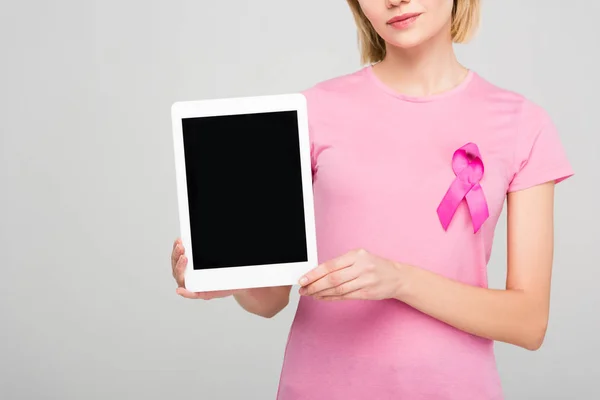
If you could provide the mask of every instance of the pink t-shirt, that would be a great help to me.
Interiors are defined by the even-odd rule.
[[[490,256],[495,227],[508,192],[520,190],[552,180],[561,181],[573,173],[553,124],[545,111],[519,94],[496,87],[472,71],[458,87],[439,95],[414,97],[398,94],[383,84],[368,66],[350,74],[319,83],[304,92],[308,105],[318,248],[320,263],[356,248],[363,248],[382,257],[417,266],[465,283],[483,287],[487,286],[486,266]],[[424,314],[397,300],[324,302],[301,296],[287,345],[278,394],[279,400],[426,399],[487,400],[503,398],[492,342],[461,331]],[[485,169],[480,182],[488,206],[489,217],[475,234],[472,219],[465,201],[460,204],[447,230],[443,228],[437,213],[438,206],[456,176],[452,166],[453,153],[467,143],[474,143],[478,148]]]

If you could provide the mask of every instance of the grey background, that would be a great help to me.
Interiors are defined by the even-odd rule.
[[[244,312],[230,299],[202,302],[178,298],[170,273],[169,256],[178,225],[169,105],[176,100],[283,93],[301,90],[321,80],[352,71],[359,67],[354,25],[345,1],[167,1],[3,1],[0,14],[0,191],[0,399],[171,399],[180,397],[207,399],[269,399],[275,396],[284,347],[297,302],[295,289],[291,305],[273,320],[264,320]],[[556,250],[550,326],[545,344],[537,353],[498,343],[497,356],[507,399],[600,399],[599,291],[600,270],[596,255],[600,240],[598,207],[600,181],[598,95],[600,84],[598,2],[484,1],[482,28],[473,43],[456,47],[462,62],[498,85],[521,92],[547,108],[557,125],[577,175],[557,188]],[[490,272],[490,286],[502,288],[505,276],[505,223],[500,222]]]

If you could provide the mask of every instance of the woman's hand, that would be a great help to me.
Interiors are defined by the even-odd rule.
[[[266,318],[270,318],[274,316],[287,306],[289,301],[289,297],[291,286],[270,287],[215,291],[201,292],[192,292],[186,289],[184,283],[184,274],[187,263],[187,259],[183,245],[179,237],[174,243],[171,256],[172,272],[178,286],[176,290],[177,294],[185,298],[192,299],[199,299],[208,300],[232,296],[242,308],[249,312]]]
[[[180,238],[177,238],[174,243],[171,256],[172,274],[178,285],[176,291],[180,296],[191,299],[199,299],[208,300],[216,298],[220,298],[230,296],[239,291],[236,290],[215,291],[205,292],[191,292],[185,288],[184,279],[185,268],[187,264],[187,258],[185,255],[185,250]]]
[[[392,298],[396,298],[402,282],[401,275],[401,265],[389,260],[374,255],[363,249],[351,251],[340,257],[331,260],[320,265],[305,275],[299,282],[301,286],[299,293],[303,295],[312,296],[317,299],[324,300],[339,300],[354,299],[377,300]]]

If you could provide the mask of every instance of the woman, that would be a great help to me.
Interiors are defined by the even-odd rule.
[[[494,357],[493,341],[504,341],[533,351],[541,347],[547,326],[553,250],[553,206],[555,185],[573,174],[552,121],[542,108],[516,93],[496,87],[456,61],[452,43],[466,41],[476,27],[479,15],[479,0],[348,0],[358,27],[363,61],[368,65],[355,72],[320,83],[304,92],[308,103],[318,248],[321,264],[300,280],[300,302],[290,333],[277,397],[282,400],[387,399],[499,399],[503,397]],[[230,292],[190,293],[182,287],[186,256],[178,239],[172,252],[172,265],[180,296],[203,299],[233,295],[245,310],[268,318],[275,315],[288,304],[290,287],[264,288]],[[490,257],[495,226],[506,200],[508,219],[507,290],[488,290],[486,266]]]

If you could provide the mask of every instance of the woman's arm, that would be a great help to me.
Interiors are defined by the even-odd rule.
[[[419,268],[398,266],[405,275],[397,295],[398,299],[421,311],[464,331],[483,337],[514,344],[530,350],[536,350],[541,346],[545,336],[549,313],[551,273],[553,260],[553,223],[554,183],[548,183],[533,188],[509,194],[507,203],[508,225],[508,264],[506,290],[497,290],[475,287],[453,281]]]
[[[291,286],[282,286],[278,287],[272,287],[249,289],[236,291],[233,295],[238,304],[245,310],[251,313],[267,318],[271,318],[276,315],[288,305],[291,291]]]
[[[437,319],[466,332],[493,340],[514,344],[533,351],[540,347],[544,339],[548,320],[551,275],[553,256],[553,229],[554,183],[552,182],[509,194],[507,207],[508,215],[508,266],[506,290],[499,290],[470,286],[417,267],[402,264],[373,255],[364,250],[356,250],[322,264],[311,271],[300,281],[300,294],[313,296],[322,300],[366,299],[374,300],[395,298]]]

